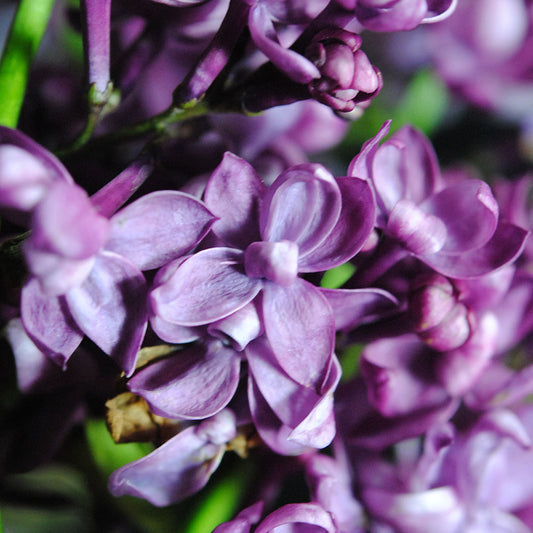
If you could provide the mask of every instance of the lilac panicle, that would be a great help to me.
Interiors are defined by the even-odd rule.
[[[109,489],[114,496],[129,495],[143,498],[157,506],[165,506],[178,501],[200,490],[208,481],[212,473],[217,469],[225,450],[226,444],[236,436],[235,416],[232,411],[224,410],[213,417],[205,420],[198,425],[188,427],[146,456],[114,471],[109,480]]]

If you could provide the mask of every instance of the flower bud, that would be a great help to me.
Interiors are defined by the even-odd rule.
[[[360,48],[362,43],[361,36],[338,28],[328,28],[319,32],[312,40],[305,52],[305,56],[312,61],[319,70],[321,75],[319,79],[312,80],[308,85],[309,92],[316,100],[331,107],[336,111],[347,112],[352,111],[358,103],[363,102],[377,95],[382,85],[381,73],[372,66],[366,55]]]
[[[409,310],[413,323],[414,329],[420,339],[433,349],[440,351],[449,351],[460,347],[468,340],[472,332],[473,316],[467,306],[457,300],[457,296],[452,283],[446,278],[437,274],[431,274],[427,276],[422,276],[415,281],[409,299]]]

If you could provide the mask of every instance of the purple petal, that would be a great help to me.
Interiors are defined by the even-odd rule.
[[[271,283],[265,284],[263,306],[265,332],[280,365],[287,374],[298,383],[319,390],[322,386],[333,354],[335,331],[333,314],[326,299],[316,287],[298,278],[291,286],[286,288]]]
[[[468,251],[483,245],[491,238],[497,226],[499,209],[488,184],[478,180],[466,180],[448,187],[431,197],[419,206],[422,210],[441,219],[446,226],[447,238],[442,251],[455,253]]]
[[[202,488],[208,481],[211,475],[217,468],[223,455],[225,446],[211,443],[205,437],[197,435],[197,428],[189,427],[146,456],[120,468],[111,475],[109,481],[109,489],[114,496],[131,495],[145,499],[156,506],[165,506],[183,499],[193,494]]]
[[[73,180],[70,174],[61,162],[51,153],[20,131],[2,126],[0,126],[0,144],[14,145],[28,152],[38,160],[47,170],[52,180],[60,180],[72,184]]]
[[[197,419],[213,416],[226,406],[235,393],[240,378],[240,358],[233,349],[224,347],[220,341],[214,341],[204,345],[194,345],[169,357],[145,366],[128,381],[128,386],[131,391],[145,398],[153,412],[161,416],[172,418]]]
[[[428,11],[427,16],[423,19],[422,23],[431,23],[438,22],[447,18],[452,15],[458,3],[458,0],[427,0],[428,7]]]
[[[444,222],[436,216],[426,213],[412,202],[406,199],[402,199],[396,203],[389,216],[386,229],[388,235],[400,243],[411,252],[418,255],[428,255],[433,254],[439,251],[447,244],[448,240],[447,228]]]
[[[426,0],[398,0],[391,6],[383,7],[372,7],[358,2],[355,9],[355,13],[358,20],[364,27],[373,31],[385,32],[411,30],[420,24],[424,18],[427,12],[427,7]]]
[[[292,429],[281,422],[265,400],[251,376],[248,380],[248,399],[250,410],[254,424],[261,438],[270,449],[279,454],[286,455],[299,455],[311,449],[288,439]]]
[[[330,444],[335,434],[335,424],[333,416],[333,392],[340,377],[340,367],[335,358],[332,362],[332,371],[329,373],[327,383],[321,396],[307,387],[298,384],[288,377],[278,364],[266,340],[262,339],[250,344],[246,351],[247,358],[252,376],[264,399],[275,414],[284,425],[293,429],[287,438],[302,445],[317,448],[322,448]]]
[[[266,188],[251,165],[244,160],[231,153],[226,152],[222,161],[214,171],[206,187],[204,201],[212,213],[219,218],[214,224],[212,230],[229,245],[242,249],[252,242],[261,240],[259,233],[259,203],[265,193]]]
[[[374,320],[395,308],[398,304],[397,299],[391,294],[381,289],[367,288],[369,289],[319,289],[322,294],[326,297],[334,313],[336,330],[345,330],[352,329],[366,322]]]
[[[85,191],[76,185],[68,184],[62,181],[55,181],[48,189],[47,193],[35,209],[32,221],[32,234],[30,238],[32,245],[45,251],[54,252],[61,256],[71,259],[86,259],[92,256],[104,245],[109,233],[109,221],[97,213],[93,207]]]
[[[214,529],[212,533],[249,533],[251,526],[259,521],[263,510],[263,502],[257,502],[239,513],[233,520],[221,524]]]
[[[27,151],[17,146],[8,144],[0,146],[0,206],[12,208],[27,212],[32,210],[36,204],[40,201],[48,187],[54,181],[49,171],[37,158]]]
[[[267,9],[263,3],[256,3],[250,8],[249,19],[249,28],[252,39],[256,45],[270,60],[276,67],[287,75],[292,80],[304,84],[309,83],[312,79],[316,79],[320,78],[320,72],[314,64],[303,56],[295,52],[280,45],[275,30],[274,26],[268,15]]]
[[[449,254],[441,253],[420,257],[420,259],[441,274],[454,278],[473,278],[489,273],[513,261],[521,252],[528,235],[527,231],[506,222],[500,221],[492,237],[485,245],[480,248],[458,254]]]
[[[263,285],[259,279],[251,279],[243,271],[243,255],[241,251],[228,248],[211,248],[197,253],[183,262],[165,282],[151,292],[151,302],[154,312],[169,322],[189,326],[205,324],[219,320],[238,310],[255,298]]]
[[[82,341],[83,335],[73,320],[69,312],[67,304],[63,297],[51,297],[42,291],[37,280],[33,278],[23,287],[21,297],[21,315],[24,326],[29,336],[40,350],[47,355],[56,363],[64,368],[69,358]]]
[[[187,194],[175,191],[157,191],[144,196],[122,209],[112,217],[110,236],[105,248],[127,258],[141,270],[148,270],[160,267],[192,250],[208,232],[214,220],[213,216],[201,202]]]
[[[317,164],[302,164],[291,167],[280,175],[269,188],[261,206],[261,234],[265,241],[277,241],[286,240],[295,242],[299,246],[300,256],[303,256],[315,248],[328,237],[338,220],[341,210],[341,195],[339,187],[333,176],[322,166]]]
[[[89,276],[81,286],[70,290],[66,296],[70,311],[80,329],[106,353],[114,359],[128,376],[135,370],[135,361],[147,327],[146,282],[142,274],[136,267],[120,256],[110,252],[102,252],[96,256],[95,265]]]
[[[326,270],[344,263],[353,257],[362,247],[369,236],[375,224],[376,211],[374,198],[368,182],[357,178],[349,177],[336,178],[336,180],[341,192],[342,204],[340,215],[329,235],[318,247],[306,254],[300,253],[299,272],[308,272]]]
[[[202,332],[201,328],[198,328],[183,326],[166,321],[159,316],[155,315],[150,318],[150,325],[159,338],[170,343],[181,344],[191,342],[200,338]]]
[[[311,526],[315,526],[325,533],[336,533],[338,530],[334,523],[330,514],[320,506],[314,503],[301,503],[297,504],[286,504],[268,515],[259,525],[254,533],[271,533],[281,526],[292,524],[299,524]]]

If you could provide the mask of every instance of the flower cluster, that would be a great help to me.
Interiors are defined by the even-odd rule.
[[[107,465],[109,494],[133,496],[163,508],[201,495],[232,467],[231,451],[254,466],[254,482],[241,479],[241,512],[229,508],[212,527],[215,532],[446,533],[485,531],[533,532],[533,486],[528,476],[533,436],[531,340],[533,331],[532,212],[527,196],[533,185],[529,175],[485,181],[469,166],[444,164],[428,135],[415,125],[382,119],[368,129],[360,146],[350,140],[388,82],[366,48],[366,35],[400,32],[434,22],[424,33],[435,42],[465,30],[451,14],[455,11],[480,23],[467,45],[491,45],[488,63],[462,53],[461,58],[476,73],[514,57],[505,72],[516,73],[527,57],[529,2],[426,0],[147,0],[131,3],[119,0],[80,1],[82,72],[61,72],[61,65],[41,64],[43,80],[59,84],[67,98],[56,106],[73,119],[68,128],[58,128],[58,116],[44,115],[25,103],[19,123],[0,118],[0,318],[16,376],[16,388],[6,406],[5,445],[0,446],[0,472],[6,475],[41,467],[79,436],[72,428],[104,417],[118,457],[124,443],[151,442],[148,452]],[[28,82],[28,101],[51,107],[57,96],[45,85]],[[69,26],[73,8],[59,2],[50,22],[55,36]],[[522,33],[501,31],[505,42],[487,42],[487,27],[499,16]],[[465,76],[462,92],[470,95],[492,90]],[[444,65],[462,68],[442,47],[444,79],[456,87]],[[83,98],[76,91],[75,75],[88,81]],[[283,489],[295,479],[302,493],[294,497]]]

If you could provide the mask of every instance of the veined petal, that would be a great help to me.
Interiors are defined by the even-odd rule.
[[[250,164],[243,159],[227,151],[221,162],[210,177],[205,190],[204,200],[208,208],[218,219],[213,226],[213,231],[230,246],[243,249],[252,242],[261,240],[259,232],[259,203],[266,191],[266,187]]]
[[[499,208],[488,185],[480,180],[466,180],[448,187],[427,199],[420,207],[426,213],[434,215],[444,222],[448,234],[442,251],[454,253],[466,252],[484,245],[492,236],[498,224]]]
[[[338,220],[341,210],[341,191],[333,176],[322,166],[317,164],[302,164],[293,166],[281,174],[269,188],[262,203],[260,223],[263,240],[268,241],[277,241],[288,240],[298,244],[300,257],[314,249],[328,237]]]
[[[474,278],[491,272],[513,261],[522,251],[528,232],[512,224],[500,221],[490,240],[483,246],[477,249],[455,254],[441,253],[418,257],[424,262],[441,274],[454,278]]]
[[[200,490],[207,482],[218,466],[223,455],[225,446],[211,443],[205,437],[197,435],[197,428],[189,427],[175,436],[146,456],[136,461],[129,463],[115,471],[109,478],[109,489],[114,496],[131,495],[145,499],[157,506],[165,506],[178,501]]]
[[[71,289],[66,296],[70,311],[80,329],[106,353],[112,357],[129,376],[135,370],[135,361],[147,327],[146,282],[141,272],[132,264],[124,258],[111,252],[101,252],[96,258],[95,265],[89,276],[81,286]]]
[[[150,325],[159,338],[167,342],[179,344],[191,342],[200,338],[202,328],[198,327],[199,328],[183,326],[169,322],[157,315],[150,317]]]
[[[262,280],[249,278],[244,272],[242,251],[229,248],[212,248],[198,252],[183,262],[165,281],[151,292],[151,305],[155,313],[170,322],[188,326],[195,326],[220,320],[241,308],[255,298],[262,286]]]
[[[316,287],[299,278],[289,287],[283,287],[270,283],[264,285],[263,308],[265,332],[276,358],[283,369],[296,382],[319,391],[325,379],[333,353],[335,332],[333,313],[326,299]]]
[[[161,416],[172,418],[201,419],[212,416],[225,407],[234,395],[239,381],[240,371],[240,358],[234,350],[225,346],[219,341],[213,341],[206,344],[196,344],[169,357],[148,365],[135,374],[128,382],[128,386],[131,391],[145,398],[153,412]]]
[[[305,255],[300,253],[299,272],[310,272],[326,270],[341,265],[353,257],[363,246],[370,234],[375,224],[376,210],[374,198],[370,187],[367,181],[352,177],[341,177],[336,180],[341,192],[342,200],[342,206],[337,222],[326,239],[317,247]]]
[[[202,202],[187,194],[176,191],[156,191],[142,197],[118,212],[111,218],[111,232],[105,248],[127,258],[141,270],[148,270],[160,267],[192,250],[208,232],[215,219]]]
[[[22,288],[21,301],[21,316],[24,327],[29,336],[40,350],[47,355],[57,364],[64,368],[69,358],[82,341],[83,335],[69,313],[68,306],[63,297],[51,297],[43,292],[37,279],[33,278]]]
[[[267,8],[261,3],[255,3],[250,9],[249,18],[249,26],[251,37],[256,45],[270,60],[277,68],[286,74],[289,78],[298,83],[309,83],[312,79],[316,79],[320,78],[320,72],[314,64],[303,56],[294,51],[284,47],[280,44],[276,34],[274,26],[268,15]]]

